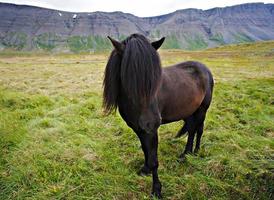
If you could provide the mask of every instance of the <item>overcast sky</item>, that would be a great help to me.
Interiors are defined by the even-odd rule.
[[[152,16],[160,15],[165,14],[181,9],[188,8],[192,8],[207,9],[215,7],[222,7],[239,4],[251,2],[259,2],[260,0],[257,1],[255,0],[201,0],[0,0],[0,2],[3,2],[19,4],[32,5],[49,8],[67,11],[76,12],[85,12],[104,11],[109,12],[116,11],[120,11],[133,14],[141,17]],[[260,2],[269,3],[274,3],[274,0],[266,0]]]

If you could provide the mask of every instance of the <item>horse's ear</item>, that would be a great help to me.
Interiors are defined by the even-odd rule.
[[[163,37],[159,40],[151,43],[152,46],[157,50],[160,48],[163,43],[165,39],[165,37]]]
[[[113,39],[109,36],[107,36],[108,38],[111,42],[114,47],[118,52],[118,53],[122,54],[125,48],[125,45],[121,43],[120,42]]]

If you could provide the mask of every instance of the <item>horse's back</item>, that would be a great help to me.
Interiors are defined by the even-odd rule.
[[[196,79],[200,79],[199,80],[206,78],[207,79],[209,73],[212,77],[210,70],[202,63],[195,61],[187,61],[185,62],[179,63],[175,65],[171,66],[170,67],[171,68],[175,68],[179,70],[183,70],[189,74],[191,76]],[[167,67],[167,71],[168,69],[169,67]]]
[[[179,63],[175,65],[164,68],[163,73],[163,77],[166,78],[170,77],[174,78],[174,76],[179,78],[180,80],[184,78],[184,79],[188,79],[190,78],[195,81],[199,85],[201,90],[205,90],[210,86],[213,84],[213,78],[210,70],[202,63],[195,61],[188,61],[180,63]]]

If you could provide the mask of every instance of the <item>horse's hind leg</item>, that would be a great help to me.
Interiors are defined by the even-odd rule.
[[[195,135],[196,129],[196,124],[195,119],[193,114],[191,117],[190,117],[186,120],[188,135],[187,144],[186,144],[184,152],[180,155],[180,160],[184,161],[186,153],[187,154],[192,153],[193,147],[193,143]]]
[[[196,137],[196,145],[194,150],[194,154],[197,154],[200,149],[200,141],[203,133],[204,123],[204,122],[198,127]]]
[[[194,153],[197,154],[200,148],[200,143],[203,132],[204,126],[204,122],[208,108],[209,108],[212,98],[212,94],[213,84],[210,89],[209,88],[204,99],[201,105],[197,111],[195,113],[195,118],[197,125],[197,130],[196,128],[197,133],[196,140],[196,144],[195,148]]]
[[[206,113],[207,109],[202,106],[194,113],[195,123],[196,140],[196,145],[194,151],[195,154],[197,154],[200,148],[200,143],[203,132],[204,125],[204,121],[206,116]]]
[[[188,130],[186,121],[184,125],[181,129],[180,129],[175,137],[176,138],[178,138],[185,134]]]
[[[187,126],[188,136],[187,144],[186,144],[184,152],[181,154],[180,158],[183,159],[184,159],[186,154],[192,153],[193,149],[193,145],[195,136],[196,133],[196,144],[195,148],[194,153],[196,153],[199,151],[200,147],[200,141],[203,133],[203,129],[206,112],[206,108],[205,110],[202,106],[198,108],[193,115],[189,117],[186,121]]]
[[[196,123],[196,132],[197,130],[196,139],[196,144],[195,148],[194,153],[197,154],[200,148],[200,143],[203,132],[204,126],[204,122],[206,115],[208,109],[211,101],[211,93],[208,93],[203,101],[201,105],[198,109],[194,114]]]

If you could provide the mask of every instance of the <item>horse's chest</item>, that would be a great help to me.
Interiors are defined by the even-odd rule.
[[[126,101],[120,101],[118,105],[119,112],[124,121],[126,122],[128,126],[135,130],[136,129],[138,128],[138,122],[139,112],[133,105]]]

